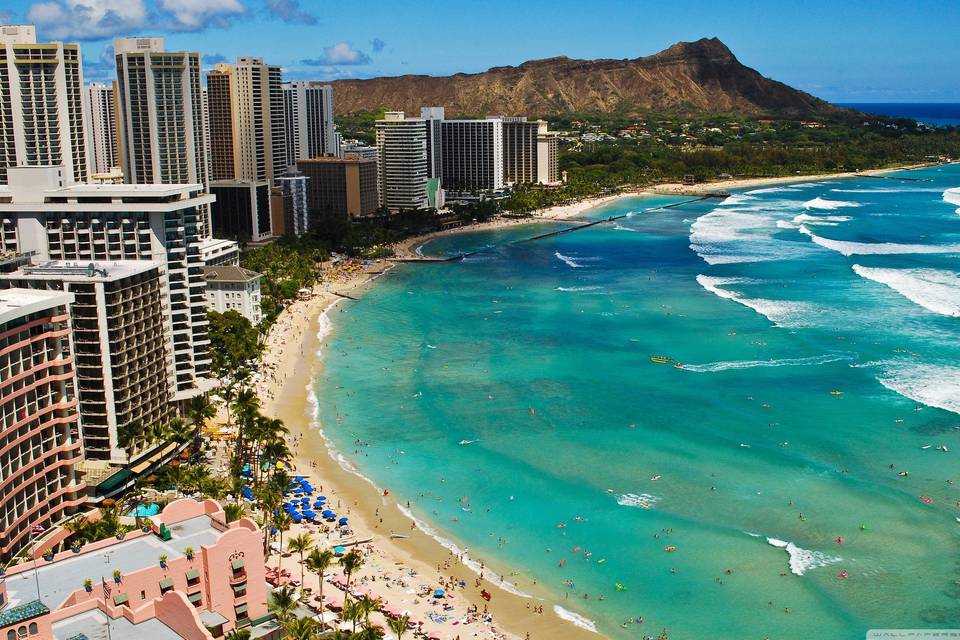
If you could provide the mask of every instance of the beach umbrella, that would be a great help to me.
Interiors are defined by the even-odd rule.
[[[342,525],[343,524],[345,524],[350,520],[346,517],[341,517],[338,522]]]
[[[327,500],[326,496],[322,495],[319,495],[315,497],[316,500],[321,501],[325,501]]]
[[[323,512],[322,510],[322,515],[326,518],[335,518],[336,514],[330,510],[324,510]]]
[[[434,596],[438,598],[444,597],[445,593],[446,592],[442,589],[438,589],[434,591]]]
[[[295,513],[290,515],[293,522],[299,524],[302,520],[301,516]]]

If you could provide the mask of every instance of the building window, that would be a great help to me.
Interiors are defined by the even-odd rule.
[[[33,622],[29,624],[29,634],[34,635],[38,633],[38,627],[37,623]]]

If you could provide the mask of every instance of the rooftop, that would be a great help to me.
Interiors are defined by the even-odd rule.
[[[224,265],[222,266],[207,266],[203,267],[203,272],[207,281],[232,282],[247,282],[261,278],[263,275],[241,267],[230,265]]]
[[[146,272],[152,269],[162,268],[162,263],[149,261],[123,260],[94,262],[82,261],[48,261],[41,264],[24,266],[14,272],[0,277],[21,280],[61,280],[73,282],[82,281],[110,282]]]
[[[109,631],[107,616],[97,608],[71,617],[58,622],[53,625],[53,640],[72,640],[76,638],[84,638],[88,640],[98,640],[110,637],[127,639],[132,638],[139,640],[178,640],[182,638],[170,628],[154,617],[135,625],[123,617],[109,621]]]
[[[161,553],[173,558],[185,555],[183,551],[188,546],[198,549],[203,545],[213,544],[222,535],[213,527],[209,516],[203,515],[170,525],[169,529],[173,537],[167,543],[152,535],[139,537],[52,562],[38,560],[34,569],[7,576],[6,581],[9,602],[12,607],[38,598],[37,583],[39,583],[39,601],[52,609],[57,609],[70,594],[83,586],[83,580],[89,578],[95,582],[105,575],[111,575],[115,569],[125,574],[156,564]],[[117,637],[137,639],[178,637],[174,636],[147,636],[118,634]],[[63,634],[64,639],[85,631],[81,629],[72,633]]]
[[[311,158],[301,159],[296,162],[298,166],[306,164],[347,164],[374,163],[377,161],[372,158],[365,158],[358,155],[352,155],[343,158],[335,156],[327,156]]]
[[[74,299],[73,294],[56,291],[37,290],[18,288],[0,290],[0,325],[28,314],[35,313],[61,305],[70,305]]]

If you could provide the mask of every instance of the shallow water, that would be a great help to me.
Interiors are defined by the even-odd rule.
[[[729,199],[644,211],[677,200],[628,198],[593,212],[595,218],[635,211],[625,219],[534,242],[510,243],[542,231],[543,226],[452,236],[428,244],[423,251],[445,255],[486,248],[461,263],[404,265],[380,280],[363,299],[336,313],[337,329],[325,352],[318,413],[332,442],[375,482],[412,503],[415,514],[495,567],[511,567],[521,590],[534,579],[554,593],[554,603],[589,619],[607,636],[632,638],[668,627],[672,638],[855,638],[875,627],[960,627],[957,554],[960,540],[956,456],[960,454],[960,346],[958,339],[960,216],[946,189],[960,187],[960,166],[950,166],[901,174],[927,183],[865,178],[746,190]],[[684,369],[649,361],[657,353],[684,362]],[[645,624],[621,629],[622,620],[640,615]]]

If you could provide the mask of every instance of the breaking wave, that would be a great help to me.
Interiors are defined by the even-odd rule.
[[[701,274],[695,279],[703,288],[719,297],[733,301],[752,309],[765,317],[779,327],[793,327],[805,325],[803,318],[808,316],[817,309],[807,302],[764,299],[760,298],[746,298],[741,293],[721,288],[725,286],[758,282],[742,278],[725,278],[708,276]]]
[[[864,278],[886,285],[914,303],[932,312],[951,317],[960,317],[960,275],[953,272],[931,269],[896,269],[864,267],[860,265],[853,265],[853,271]]]
[[[960,206],[960,187],[948,189],[943,192],[943,200],[948,203]],[[958,208],[956,212],[960,216],[960,208]]]
[[[818,245],[842,254],[846,256],[859,255],[885,255],[908,254],[939,254],[960,253],[960,245],[926,245],[887,243],[868,243],[834,240],[821,237],[812,232],[806,225],[801,225],[798,230],[807,235]]]
[[[707,373],[760,367],[809,366],[826,364],[846,360],[852,360],[856,358],[855,354],[845,353],[838,353],[802,358],[791,358],[749,361],[725,361],[695,365],[685,364],[683,370],[701,373]]]
[[[791,542],[787,542],[779,539],[767,537],[766,541],[772,546],[785,549],[789,555],[789,564],[791,572],[796,575],[801,576],[807,571],[815,568],[825,566],[841,561],[841,558],[827,555],[819,552],[802,549]]]
[[[886,363],[883,367],[883,373],[878,377],[878,381],[887,388],[916,402],[929,406],[960,414],[960,368],[942,365],[920,364]]]
[[[859,207],[863,204],[854,202],[830,200],[818,197],[804,203],[804,207],[809,209],[832,210],[843,208]]]
[[[651,508],[655,504],[660,501],[660,497],[645,493],[640,494],[626,493],[617,496],[616,500],[619,505],[630,507],[637,507],[647,509]]]
[[[560,260],[572,268],[584,268],[584,265],[578,262],[573,258],[566,256],[562,254],[557,250],[554,255]]]
[[[581,628],[594,633],[598,633],[595,622],[579,614],[570,611],[554,603],[553,609],[557,616]]]

